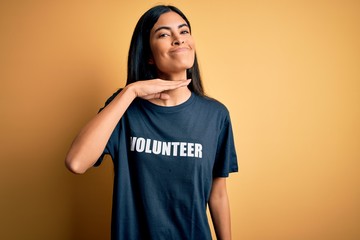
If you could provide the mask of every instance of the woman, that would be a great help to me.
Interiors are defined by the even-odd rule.
[[[105,154],[111,154],[115,168],[112,220],[112,239],[197,239],[211,239],[206,212],[208,204],[218,239],[231,239],[230,214],[226,185],[226,176],[238,169],[229,114],[225,106],[214,100],[204,96],[195,51],[195,45],[191,33],[190,23],[180,10],[172,6],[156,6],[147,11],[140,19],[134,31],[128,57],[128,77],[126,86],[118,91],[107,101],[105,106],[81,131],[75,139],[66,158],[66,165],[73,173],[83,173],[92,166],[100,164]]]

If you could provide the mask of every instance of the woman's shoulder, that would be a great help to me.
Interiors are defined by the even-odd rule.
[[[212,97],[208,96],[201,96],[197,95],[198,101],[196,101],[204,107],[210,108],[212,110],[220,111],[226,113],[228,113],[228,110],[226,106],[220,101]]]
[[[123,89],[124,88],[121,88],[117,90],[106,100],[105,105],[105,106],[109,104]]]
[[[104,105],[102,105],[104,106],[100,108],[99,111],[100,113],[111,101],[112,103],[112,101],[122,90],[122,88],[121,88],[117,90],[106,100]]]

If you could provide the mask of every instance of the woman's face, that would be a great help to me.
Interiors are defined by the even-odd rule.
[[[194,63],[195,53],[195,46],[193,38],[191,35],[190,30],[185,20],[181,16],[174,12],[168,12],[161,15],[151,30],[150,35],[150,45],[152,56],[148,63],[154,64],[159,72],[160,77],[164,76],[166,77],[174,75],[185,74],[186,78],[186,70],[192,67]]]

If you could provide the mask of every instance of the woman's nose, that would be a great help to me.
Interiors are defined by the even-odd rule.
[[[172,41],[172,45],[180,45],[184,43],[185,41],[184,40],[179,38],[175,38],[173,42]]]

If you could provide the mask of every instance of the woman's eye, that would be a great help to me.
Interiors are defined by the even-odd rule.
[[[189,34],[189,31],[188,30],[185,30],[181,31],[181,34]]]
[[[169,36],[169,34],[165,33],[161,34],[160,33],[159,37],[162,38]]]

